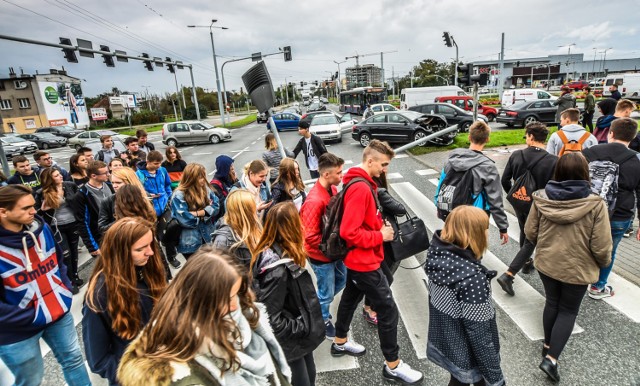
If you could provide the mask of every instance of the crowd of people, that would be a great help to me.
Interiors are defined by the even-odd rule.
[[[184,161],[176,147],[168,146],[163,157],[142,131],[126,140],[126,152],[115,151],[110,135],[101,137],[103,147],[95,156],[85,147],[70,158],[69,171],[54,162],[46,150],[35,153],[36,169],[23,157],[14,157],[15,173],[0,190],[0,327],[0,356],[20,385],[39,385],[44,374],[39,339],[48,342],[70,386],[90,384],[71,313],[72,296],[86,283],[78,276],[78,249],[80,240],[95,259],[82,308],[82,338],[88,367],[114,385],[315,385],[316,371],[313,354],[325,338],[331,340],[331,356],[365,356],[368,350],[349,334],[354,315],[361,312],[363,319],[376,327],[383,359],[382,378],[411,386],[423,382],[424,374],[401,359],[398,337],[399,313],[390,286],[401,261],[391,246],[407,209],[389,193],[386,176],[395,152],[388,144],[374,139],[363,151],[362,164],[343,173],[344,160],[329,151],[303,121],[298,129],[302,137],[293,152],[281,153],[273,135],[267,135],[263,157],[247,163],[237,175],[232,157],[219,155],[211,182],[203,165]],[[502,188],[513,205],[520,228],[520,250],[509,267],[497,280],[502,289],[514,297],[514,275],[538,270],[546,295],[541,369],[554,381],[559,381],[558,359],[570,337],[585,292],[595,300],[615,295],[607,281],[620,240],[630,228],[640,196],[640,156],[628,147],[637,136],[637,123],[627,116],[636,105],[621,99],[617,104],[603,143],[578,124],[579,110],[568,108],[560,114],[561,129],[547,140],[550,131],[541,122],[526,126],[526,148],[513,153],[501,178],[494,163],[481,152],[491,136],[488,125],[478,121],[469,128],[470,148],[453,150],[442,170],[434,201],[445,226],[433,235],[424,267],[429,289],[428,359],[451,373],[449,385],[504,385],[496,312],[491,300],[491,280],[498,275],[481,264],[488,245],[489,216],[494,218],[503,245],[508,242],[508,222],[503,203]],[[326,248],[327,212],[340,198],[343,212],[338,233],[346,248],[343,258],[330,258]],[[301,151],[316,184],[306,189],[296,157]],[[338,293],[343,292],[334,318],[329,309]]]

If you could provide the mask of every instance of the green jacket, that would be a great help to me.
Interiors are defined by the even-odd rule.
[[[596,107],[595,98],[593,94],[588,94],[585,98],[584,104],[584,108],[586,112],[594,112]]]

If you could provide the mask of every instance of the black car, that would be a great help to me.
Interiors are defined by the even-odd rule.
[[[48,133],[36,133],[32,134],[21,134],[17,136],[27,140],[36,143],[39,149],[45,149],[61,147],[66,146],[67,142],[67,138]]]
[[[66,138],[70,138],[85,131],[86,130],[80,129],[76,129],[70,126],[55,126],[51,127],[44,127],[36,129],[35,133],[49,133]]]
[[[324,111],[326,110],[326,106],[320,103],[313,102],[307,109],[307,112],[320,111]]]
[[[448,127],[447,120],[443,117],[439,115],[425,114],[413,111],[397,111],[377,114],[353,126],[352,133],[352,138],[356,140],[365,148],[371,140],[377,139],[391,143],[408,143],[425,137]],[[454,131],[428,141],[437,145],[448,145],[452,143],[458,132]]]
[[[269,115],[268,112],[263,112],[265,113],[258,113],[256,118],[256,122],[259,123],[266,123],[268,120]]]
[[[420,112],[424,114],[437,114],[445,117],[448,124],[451,125],[457,124],[461,132],[466,132],[473,122],[473,113],[462,109],[449,103],[429,103],[410,107],[408,110]],[[478,114],[478,120],[483,120],[486,124],[488,121],[487,117],[481,114]]]
[[[524,127],[530,123],[537,122],[552,124],[556,123],[555,118],[557,107],[553,105],[552,101],[546,100],[520,101],[508,107],[501,109],[496,119],[496,122],[505,124],[510,127],[518,126],[519,127]],[[583,108],[579,108],[581,115],[580,120],[582,120]]]

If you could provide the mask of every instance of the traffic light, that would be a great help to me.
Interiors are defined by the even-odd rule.
[[[314,83],[317,87],[319,84],[319,83],[316,79],[316,81],[314,81]]]
[[[520,65],[520,61],[517,61],[516,63],[516,67],[519,67]]]
[[[153,71],[154,69],[151,61],[149,60],[144,60],[143,62],[148,71]],[[150,58],[148,54],[147,53],[143,53],[140,55],[144,58]]]
[[[301,89],[304,85],[304,83],[302,80],[300,83],[300,84]]]
[[[285,46],[284,49],[284,60],[285,62],[292,61],[291,47],[289,46]]]
[[[63,48],[62,50],[64,54],[65,60],[66,58],[68,62],[74,63],[78,63],[78,60],[75,51],[75,49],[67,48]],[[61,37],[58,39],[60,40],[60,44],[74,47],[73,46],[70,39]]]
[[[339,78],[339,73],[337,70],[335,73],[335,79],[338,80]]]
[[[171,73],[175,73],[175,69],[173,64],[172,63],[168,63],[167,66],[167,70]],[[171,62],[171,58],[169,57],[167,57],[165,58],[167,62]]]
[[[472,63],[468,63],[465,65],[459,65],[457,66],[457,70],[461,75],[458,79],[458,86],[463,87],[471,86],[473,82],[472,78],[473,72],[473,65]]]
[[[444,32],[442,38],[443,36],[443,41],[444,41],[446,46],[448,47],[452,47],[453,46],[452,41],[452,39],[449,33],[450,32]]]
[[[104,45],[100,45],[100,51],[102,51],[106,53],[101,56],[103,57],[103,61],[106,65],[108,67],[115,67],[115,62],[114,64],[113,56],[111,55],[109,47]]]

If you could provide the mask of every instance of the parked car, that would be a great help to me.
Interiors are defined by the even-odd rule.
[[[62,147],[67,145],[67,138],[54,135],[50,133],[35,133],[31,134],[21,134],[17,136],[28,141],[34,142],[39,149],[46,149],[53,148]]]
[[[281,112],[286,113],[292,113],[300,115],[300,110],[294,107],[289,107],[287,108],[286,108]]]
[[[437,97],[435,101],[443,103],[449,103],[454,105],[464,110],[469,111],[473,111],[474,102],[473,97],[469,96],[459,96],[447,96]],[[492,122],[496,117],[498,113],[498,110],[492,107],[478,104],[478,112],[483,115],[487,117],[488,121]]]
[[[473,120],[473,113],[462,109],[454,105],[447,103],[431,103],[410,107],[409,111],[416,111],[425,114],[437,114],[445,117],[448,124],[451,125],[457,124],[462,132],[468,131],[468,129],[474,121]],[[478,114],[478,120],[482,120],[486,123],[488,122],[488,118],[482,114]]]
[[[256,123],[265,123],[269,120],[268,119],[269,116],[267,112],[262,112],[264,113],[258,113],[256,119]]]
[[[106,135],[110,135],[113,137],[118,137],[124,141],[128,136],[109,130],[96,130],[94,131],[86,131],[68,139],[68,146],[72,148],[78,149],[84,146],[87,141],[96,139],[99,140],[101,136]]]
[[[311,103],[307,109],[307,112],[315,111],[319,111],[326,110],[326,106],[318,102],[313,101],[315,102]]]
[[[443,116],[432,114],[425,114],[414,111],[399,111],[395,112],[385,112],[371,117],[353,126],[352,131],[352,138],[359,142],[365,148],[371,140],[377,139],[391,143],[408,143],[425,137],[448,127],[447,120]],[[438,145],[450,145],[459,131],[454,131],[431,140],[428,142]]]
[[[11,160],[14,156],[24,155],[24,151],[19,147],[18,146],[6,145],[3,142],[3,149],[7,160]]]
[[[369,118],[369,117],[383,112],[392,111],[397,111],[398,109],[394,106],[390,104],[386,103],[381,103],[379,104],[374,104],[365,109],[364,113],[363,114],[363,119]]]
[[[310,128],[311,133],[316,135],[326,141],[333,140],[340,142],[342,142],[342,131],[345,129],[349,129],[357,122],[351,116],[351,114],[345,114],[339,118],[333,114],[326,113],[316,115],[311,119]]]
[[[324,104],[328,104],[329,102],[327,98],[325,97],[321,97],[320,100],[320,102]]]
[[[519,127],[523,127],[531,123],[536,121],[550,124],[555,123],[555,117],[558,106],[554,106],[552,101],[546,100],[536,100],[534,101],[525,101],[519,102],[501,110],[496,119],[497,123],[503,123],[510,127],[518,126]],[[581,112],[581,121],[582,119],[583,108],[579,108]]]
[[[38,150],[38,146],[35,143],[14,135],[5,136],[0,137],[0,141],[2,141],[3,146],[8,146],[6,145],[18,147],[24,154],[30,154],[34,153]]]
[[[587,87],[589,86],[589,82],[582,80],[577,80],[579,81],[574,81],[566,83],[565,86],[566,86],[573,90],[582,90]]]
[[[318,111],[308,112],[303,115],[302,116],[300,120],[302,121],[306,121],[310,123],[315,116],[320,115],[327,115],[325,114],[333,115],[337,118],[340,119],[342,116],[330,110],[320,110],[322,111]]]
[[[84,146],[90,148],[95,156],[102,148],[102,144],[99,139],[91,139],[85,142]],[[118,137],[113,137],[113,148],[117,150],[121,153],[126,152],[127,148],[122,139]]]
[[[70,126],[63,125],[63,126],[42,127],[35,130],[36,133],[49,133],[67,138],[70,138],[85,131],[84,129],[76,129]]]
[[[299,122],[301,118],[298,114],[281,112],[273,115],[273,118],[277,131],[290,130],[297,130]],[[267,129],[271,129],[269,121],[267,124]]]
[[[216,144],[222,141],[229,141],[232,137],[230,130],[223,128],[218,128],[205,122],[197,121],[177,121],[179,122],[165,123],[162,130],[162,143],[169,146],[178,146],[189,143],[199,143],[208,142]]]

